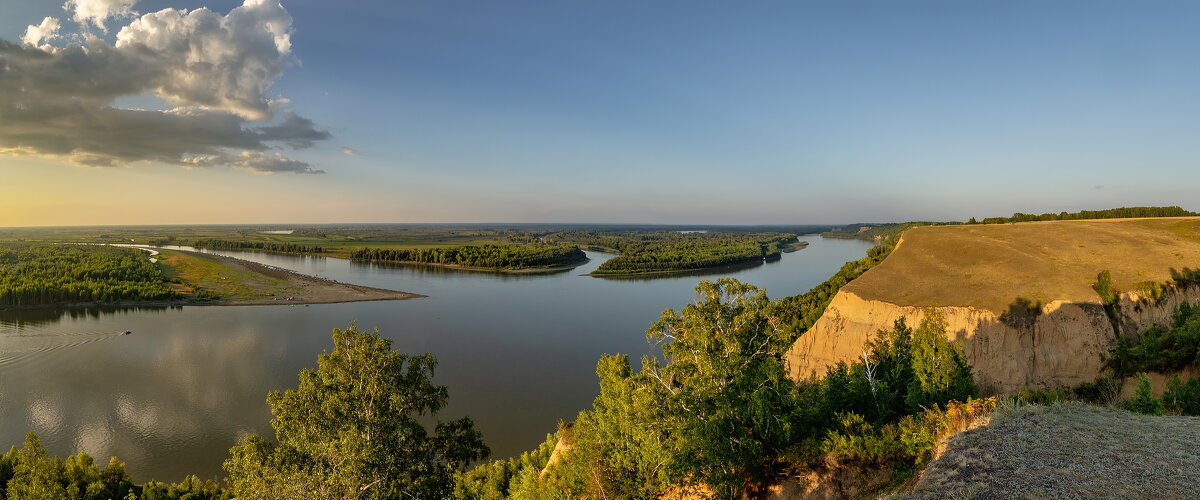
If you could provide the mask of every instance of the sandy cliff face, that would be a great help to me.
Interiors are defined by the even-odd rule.
[[[1031,310],[1015,308],[1001,315],[989,310],[961,306],[929,307],[901,306],[878,300],[864,300],[852,292],[840,291],[817,323],[794,344],[787,355],[790,376],[797,380],[824,373],[826,368],[838,362],[859,359],[865,344],[878,330],[891,327],[897,318],[905,318],[908,324],[915,327],[929,310],[936,310],[944,316],[948,324],[947,335],[952,340],[960,342],[973,367],[976,381],[985,393],[1010,393],[1026,388],[1052,388],[1075,385],[1093,380],[1100,375],[1103,365],[1102,357],[1114,346],[1118,335],[1133,335],[1152,326],[1169,327],[1175,311],[1183,301],[1195,302],[1200,296],[1200,288],[1171,292],[1158,303],[1143,300],[1134,293],[1122,294],[1119,327],[1115,329],[1100,303],[1055,301]]]

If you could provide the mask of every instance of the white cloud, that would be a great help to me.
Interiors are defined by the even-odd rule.
[[[102,30],[106,30],[105,23],[109,18],[131,17],[135,15],[132,9],[138,0],[68,0],[63,6],[64,10],[72,13],[72,20],[84,25],[91,24]]]
[[[60,21],[52,17],[45,17],[40,25],[29,25],[21,39],[26,44],[33,46],[38,46],[45,42],[53,41],[55,39],[59,38],[58,32],[61,27]]]
[[[357,156],[357,155],[361,155],[361,152],[355,149],[348,147],[342,147],[341,152],[346,155]]]
[[[290,39],[292,18],[277,1],[247,0],[244,4],[224,16],[205,8],[190,11],[169,9],[143,15],[117,33],[115,48],[127,52],[145,52],[162,73],[154,83],[155,93],[173,106],[201,106],[226,110],[257,121],[270,115],[270,102],[265,96],[266,90],[282,73],[291,60]]]
[[[58,21],[50,18],[27,30],[23,46],[0,39],[0,153],[59,157],[84,166],[120,166],[139,161],[157,161],[191,167],[221,164],[258,172],[319,172],[307,164],[263,151],[278,147],[305,148],[332,137],[309,120],[285,108],[291,101],[266,98],[266,91],[290,63],[291,17],[276,0],[248,0],[225,16],[206,9],[190,11],[167,9],[142,16],[120,29],[115,45],[88,33],[66,46],[38,45],[57,36]],[[172,107],[165,111],[116,108],[117,97],[155,95]],[[69,3],[77,9],[93,3],[87,0]],[[132,6],[134,2],[114,3],[110,0],[105,5]],[[280,112],[283,119],[272,120]]]

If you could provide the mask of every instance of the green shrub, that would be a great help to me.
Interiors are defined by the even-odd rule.
[[[1126,402],[1125,408],[1136,413],[1150,415],[1164,415],[1164,406],[1163,401],[1153,397],[1149,378],[1147,374],[1143,373],[1137,373],[1138,383],[1135,396]]]
[[[1181,381],[1180,376],[1177,374],[1168,380],[1167,387],[1163,395],[1163,403],[1168,410],[1185,415],[1200,415],[1200,379],[1191,379],[1185,382]]]

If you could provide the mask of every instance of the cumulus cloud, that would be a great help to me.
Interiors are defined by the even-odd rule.
[[[25,43],[33,46],[37,46],[41,45],[43,41],[49,42],[60,37],[58,33],[61,27],[60,21],[52,17],[45,17],[40,25],[29,25],[21,39]]]
[[[67,11],[72,14],[72,20],[84,25],[91,24],[102,30],[106,30],[105,23],[109,18],[130,17],[134,16],[133,8],[138,0],[67,0],[63,7]]]
[[[225,165],[261,173],[287,172],[320,173],[310,165],[266,151],[285,146],[294,149],[307,148],[332,136],[309,120],[284,107],[290,104],[286,99],[267,99],[266,91],[292,61],[290,39],[292,18],[276,0],[249,0],[224,16],[204,8],[190,11],[171,9],[145,14],[121,28],[112,44],[94,35],[82,34],[79,42],[60,47],[42,44],[58,36],[59,23],[51,17],[28,29],[20,45],[0,39],[0,153],[60,157],[80,166],[119,166],[140,161],[166,162],[188,167]],[[121,109],[113,105],[117,97],[155,95],[171,106],[166,110]],[[67,4],[76,10],[106,6],[105,17],[131,10],[135,2],[112,0],[76,0]]]
[[[361,152],[353,148],[347,147],[342,147],[341,152],[346,155],[356,156],[361,154]]]

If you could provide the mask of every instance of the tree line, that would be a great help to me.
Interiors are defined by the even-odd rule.
[[[796,235],[784,233],[744,233],[728,232],[684,233],[676,231],[659,231],[645,232],[565,231],[546,237],[553,240],[565,241],[606,250],[617,251],[619,255],[601,264],[593,274],[631,274],[679,271],[732,265],[760,261],[766,258],[777,258],[788,245],[796,242]]]
[[[123,300],[154,301],[179,299],[180,295],[165,285],[166,279],[157,265],[149,261],[146,253],[141,250],[94,245],[66,245],[2,244],[0,248],[0,305],[37,305],[82,302],[114,302]]]
[[[586,256],[577,246],[567,244],[553,245],[534,244],[530,245],[487,245],[409,249],[361,248],[350,254],[354,260],[449,265],[495,269],[518,269],[548,267],[579,263],[585,260]]]
[[[1164,207],[1125,207],[1110,209],[1090,211],[1086,210],[1072,213],[1065,212],[1055,213],[1046,213],[1038,215],[1021,213],[1015,213],[1010,217],[992,217],[983,219],[980,223],[985,224],[999,224],[1019,222],[1072,220],[1122,218],[1186,217],[1200,215],[1177,206],[1168,206]],[[976,223],[974,217],[967,223]]]
[[[233,250],[237,251],[250,250],[275,253],[294,254],[319,254],[324,252],[324,248],[317,245],[305,245],[293,243],[253,241],[237,241],[213,239],[202,239],[193,241],[191,247],[216,250]]]

